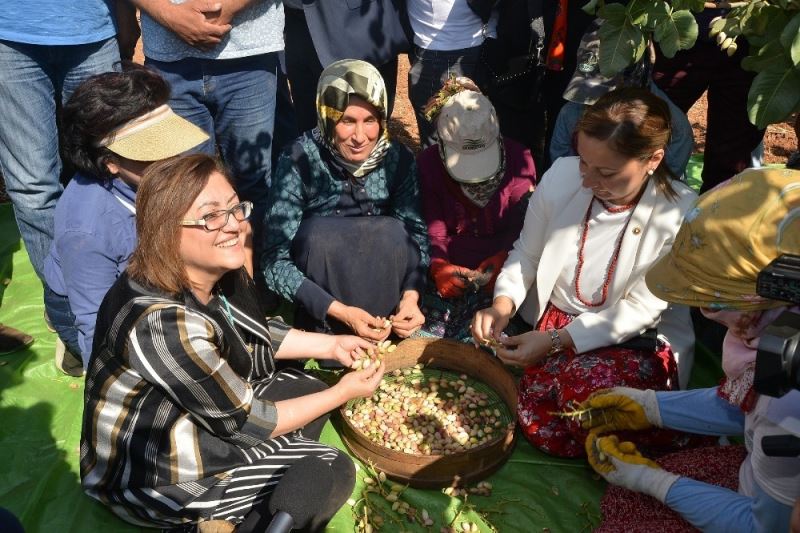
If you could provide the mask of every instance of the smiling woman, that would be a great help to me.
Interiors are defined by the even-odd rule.
[[[306,330],[319,331],[351,331],[374,341],[383,340],[391,334],[406,338],[419,329],[424,321],[418,302],[424,284],[428,253],[427,233],[421,214],[416,168],[412,153],[401,144],[390,140],[386,120],[386,93],[383,80],[375,67],[362,61],[341,60],[323,70],[317,89],[318,126],[295,141],[281,157],[274,177],[265,226],[265,242],[262,266],[267,284],[285,299],[297,303],[294,324]]]
[[[292,330],[279,319],[265,320],[258,304],[254,282],[243,267],[245,260],[243,242],[252,205],[240,201],[219,163],[202,154],[171,159],[148,167],[138,192],[136,219],[139,241],[126,271],[111,288],[98,314],[96,339],[87,374],[81,461],[82,484],[89,495],[103,502],[124,519],[138,525],[172,527],[210,521],[226,522],[213,531],[264,532],[270,517],[265,504],[285,469],[306,455],[321,457],[308,482],[331,478],[332,490],[313,514],[308,529],[319,531],[351,493],[355,474],[351,460],[337,450],[316,442],[330,410],[353,398],[371,395],[383,376],[383,364],[347,374],[332,388],[294,368],[277,371],[275,359],[327,358],[349,367],[373,344],[354,336],[331,336]]]

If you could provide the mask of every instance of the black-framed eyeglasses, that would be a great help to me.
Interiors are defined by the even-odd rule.
[[[179,221],[179,225],[184,226],[198,226],[202,227],[209,232],[218,230],[226,226],[231,214],[238,221],[246,221],[252,213],[253,205],[252,201],[244,201],[226,210],[220,210],[209,213],[205,215],[200,219],[194,220],[183,220]]]

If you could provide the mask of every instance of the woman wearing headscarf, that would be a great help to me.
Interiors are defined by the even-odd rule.
[[[728,327],[722,350],[723,381],[718,387],[680,391],[657,391],[618,387],[593,394],[580,408],[602,411],[602,416],[593,417],[584,424],[593,428],[585,443],[590,463],[608,482],[655,498],[679,514],[688,524],[650,499],[613,487],[604,499],[604,531],[644,530],[725,532],[730,531],[788,531],[793,504],[800,498],[800,459],[792,448],[770,451],[768,443],[778,437],[800,437],[800,392],[793,390],[779,397],[770,396],[786,392],[772,374],[756,391],[757,360],[776,348],[791,349],[791,341],[780,343],[768,327],[781,322],[783,335],[796,330],[800,307],[789,302],[764,297],[756,290],[759,273],[781,254],[800,255],[800,172],[780,169],[750,169],[734,177],[701,196],[695,207],[688,212],[670,253],[653,266],[645,278],[650,291],[666,301],[700,308],[703,315]],[[641,455],[633,442],[620,442],[615,432],[661,427],[714,436],[744,435],[746,454],[729,446],[682,451],[659,459],[659,465]],[[765,354],[757,353],[769,334],[774,336]],[[780,372],[796,372],[797,367],[787,360]],[[639,443],[638,435],[627,435]],[[790,290],[780,296],[791,298]],[[624,514],[614,510],[624,506]]]
[[[284,298],[297,304],[294,326],[311,331],[353,332],[367,339],[382,340],[392,333],[405,338],[417,330],[425,322],[418,306],[428,260],[427,233],[421,214],[416,169],[412,153],[401,144],[389,139],[386,111],[386,90],[381,76],[371,64],[357,60],[341,60],[323,70],[317,89],[318,126],[300,137],[282,155],[274,176],[265,227],[265,243],[262,264],[267,285]]]

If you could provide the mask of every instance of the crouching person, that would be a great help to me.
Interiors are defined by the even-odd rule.
[[[788,531],[793,504],[800,496],[800,457],[768,455],[763,442],[769,436],[800,434],[800,392],[794,391],[779,398],[759,394],[753,389],[757,349],[763,332],[792,304],[759,296],[756,291],[757,274],[781,254],[800,254],[800,171],[762,169],[745,171],[704,194],[686,217],[669,254],[659,261],[646,276],[647,285],[655,295],[670,302],[699,307],[704,315],[728,327],[722,350],[723,381],[718,387],[681,391],[661,391],[614,388],[591,396],[581,407],[597,413],[585,425],[594,426],[585,444],[591,465],[610,482],[654,497],[681,515],[692,526],[706,532],[753,531]],[[653,426],[715,436],[743,435],[747,454],[743,459],[726,446],[684,451],[659,459],[664,468],[639,454],[635,442],[622,442],[613,432],[645,429]],[[609,506],[607,515],[625,507],[613,526],[607,516],[601,529],[627,531],[634,527],[641,530],[681,531],[690,529],[688,525],[644,497],[626,493]],[[796,306],[788,310],[797,313],[800,309]]]

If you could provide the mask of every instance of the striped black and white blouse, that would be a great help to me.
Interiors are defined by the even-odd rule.
[[[278,419],[274,403],[257,397],[253,390],[275,377],[274,353],[290,328],[279,319],[266,321],[257,306],[252,281],[241,272],[230,272],[220,282],[220,293],[205,307],[188,292],[177,299],[146,289],[123,274],[110,290],[101,307],[86,381],[80,464],[83,487],[89,495],[110,505],[113,510],[131,522],[145,524],[162,523],[223,478],[234,468],[254,463],[257,447],[269,439]]]

